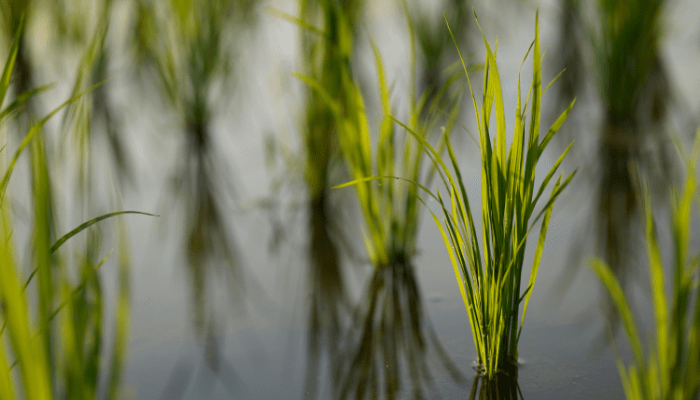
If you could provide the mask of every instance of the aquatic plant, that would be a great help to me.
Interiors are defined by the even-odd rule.
[[[662,0],[603,0],[592,2],[584,2],[577,0],[561,0],[561,7],[564,14],[560,23],[562,34],[560,44],[563,64],[567,71],[560,98],[569,97],[575,93],[584,93],[587,76],[598,91],[595,102],[601,113],[596,154],[586,171],[594,172],[597,187],[592,198],[585,200],[593,203],[593,214],[588,227],[592,231],[591,238],[597,252],[610,266],[624,289],[627,285],[627,276],[634,270],[637,243],[641,238],[636,227],[641,220],[642,206],[634,187],[634,179],[631,165],[637,164],[644,175],[653,181],[650,186],[655,193],[666,195],[669,183],[673,181],[675,164],[668,154],[668,143],[665,124],[671,92],[670,78],[664,64],[662,44],[665,28],[664,11],[669,2]],[[564,296],[583,262],[571,259],[568,270],[554,287],[555,298]],[[609,298],[605,296],[601,301],[606,310],[606,318],[613,323],[614,331],[620,319]],[[585,254],[581,249],[587,243],[579,243],[576,250],[577,254]],[[607,342],[607,335],[603,331],[599,342]],[[593,65],[588,71],[583,68],[585,64]]]
[[[106,214],[90,220],[58,238],[56,234],[57,226],[53,190],[42,130],[49,119],[87,92],[83,91],[76,94],[33,125],[18,146],[4,169],[0,183],[0,319],[0,337],[7,332],[0,345],[0,399],[95,398],[99,392],[104,392],[107,398],[114,399],[119,396],[121,387],[121,374],[128,342],[129,304],[129,250],[123,227],[118,232],[118,286],[114,314],[114,331],[111,335],[111,355],[105,357],[103,346],[107,344],[104,329],[103,287],[98,271],[111,255],[112,250],[98,262],[93,264],[90,254],[100,249],[89,247],[83,260],[71,268],[59,251],[66,241],[100,221],[119,215],[140,212],[124,211]],[[24,268],[15,256],[13,231],[14,227],[10,210],[9,180],[24,149],[30,152],[31,198],[33,222],[31,229],[31,268]],[[41,92],[42,88],[20,93],[5,109],[1,108],[9,87],[18,52],[23,23],[19,23],[0,81],[0,124],[7,117],[16,113],[26,100]],[[27,277],[23,277],[22,270],[31,270]]]
[[[421,397],[424,385],[433,385],[424,357],[431,339],[439,354],[441,349],[434,333],[428,329],[411,260],[416,251],[416,240],[419,212],[415,186],[396,181],[370,182],[373,176],[400,176],[407,180],[427,183],[433,173],[422,168],[425,151],[408,137],[397,139],[391,109],[390,96],[382,59],[378,47],[372,42],[378,81],[378,89],[381,105],[381,121],[374,143],[365,106],[366,95],[362,94],[350,64],[351,18],[336,5],[329,10],[337,26],[328,23],[321,35],[327,46],[333,70],[316,76],[296,74],[311,88],[315,103],[309,106],[323,111],[325,135],[334,135],[328,142],[336,141],[347,172],[353,181],[335,188],[353,185],[363,219],[363,236],[365,247],[373,272],[361,302],[355,307],[350,324],[341,343],[344,350],[331,360],[334,398],[356,398],[375,397],[382,394],[391,399],[401,390],[401,366],[404,361],[412,380],[414,396]],[[415,100],[415,48],[411,44],[410,116],[411,126],[427,139],[436,131],[437,123],[445,119],[442,115],[425,113],[444,99],[448,84],[434,92],[429,102],[427,92]],[[454,377],[460,375],[446,357],[441,358]],[[458,108],[454,107],[448,122],[448,131],[454,125]],[[335,43],[336,37],[346,37],[346,41]],[[320,130],[318,123],[308,129]],[[409,29],[412,37],[412,25],[409,18]],[[450,85],[456,79],[448,79]]]
[[[330,381],[334,387],[340,386],[342,357],[340,353],[344,321],[348,320],[350,305],[341,260],[342,222],[330,192],[331,177],[340,170],[340,164],[331,161],[339,157],[336,121],[328,103],[313,89],[305,88],[304,108],[299,130],[301,135],[304,184],[308,198],[305,206],[308,216],[309,245],[308,250],[307,282],[309,298],[307,349],[309,355],[307,363],[306,380],[304,391],[306,398],[316,398],[319,370],[325,356],[328,360]],[[348,67],[355,49],[359,18],[364,7],[365,1],[351,1],[339,2],[331,0],[314,1],[302,0],[299,4],[299,18],[274,9],[269,10],[271,14],[289,21],[301,28],[301,49],[304,74],[312,79],[317,80],[333,98],[342,99],[344,87],[341,83],[344,69]]]
[[[539,137],[541,106],[541,96],[548,89],[541,86],[541,60],[538,17],[536,17],[534,46],[529,135],[526,135],[525,113],[528,107],[529,93],[524,108],[522,107],[519,81],[513,141],[506,153],[506,127],[500,79],[494,54],[482,32],[487,54],[485,65],[481,110],[477,104],[466,66],[457,46],[470,89],[478,128],[482,171],[482,216],[483,252],[477,238],[473,215],[460,169],[448,136],[444,136],[454,175],[434,148],[418,133],[406,125],[401,124],[428,152],[449,194],[449,200],[445,201],[439,191],[435,195],[426,187],[418,185],[440,204],[444,215],[443,223],[431,212],[444,240],[468,316],[481,370],[490,380],[498,371],[517,361],[519,339],[532,290],[535,283],[554,201],[573,178],[575,171],[562,182],[560,174],[545,206],[530,223],[537,203],[571,146],[566,149],[545,177],[534,197],[536,166],[544,150],[564,122],[575,101],[573,101],[553,124],[544,137]],[[530,231],[543,215],[543,219],[527,288],[522,292],[521,283],[526,240]],[[491,120],[491,111],[495,108],[495,130]],[[521,302],[524,308],[518,325]],[[492,144],[491,133],[495,133]]]
[[[610,266],[598,258],[591,262],[591,266],[607,290],[620,314],[625,333],[632,349],[633,361],[627,366],[618,354],[617,359],[618,370],[628,399],[696,399],[700,390],[700,304],[698,293],[698,269],[700,265],[700,257],[696,256],[691,259],[688,253],[688,246],[691,236],[692,205],[697,189],[695,174],[697,161],[700,156],[700,130],[698,130],[691,156],[686,162],[687,168],[684,188],[679,192],[675,187],[671,193],[671,228],[673,244],[672,290],[667,296],[661,250],[658,243],[648,184],[643,185],[645,236],[653,310],[655,319],[654,342],[649,345],[645,356],[642,341],[631,308],[620,283]]]

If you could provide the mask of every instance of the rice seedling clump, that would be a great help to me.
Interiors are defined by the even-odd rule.
[[[574,104],[573,100],[543,137],[539,136],[542,94],[548,89],[541,86],[541,59],[538,20],[536,16],[533,59],[533,80],[523,108],[521,102],[519,78],[513,141],[507,149],[505,117],[501,84],[495,56],[483,34],[487,55],[484,67],[482,106],[478,105],[464,60],[457,46],[469,86],[478,128],[481,159],[482,212],[482,244],[478,242],[476,229],[466,187],[448,136],[444,137],[452,168],[450,169],[437,151],[419,135],[401,124],[427,150],[449,195],[445,199],[438,189],[436,195],[423,187],[440,205],[444,215],[442,221],[431,212],[444,240],[469,319],[480,370],[489,379],[517,362],[518,344],[527,307],[537,275],[553,205],[556,199],[573,178],[575,171],[562,181],[562,174],[557,180],[546,204],[532,220],[536,204],[571,147],[571,143],[553,166],[535,193],[535,176],[537,164],[544,150],[562,125]],[[526,240],[530,231],[541,217],[542,221],[529,280],[525,289],[521,291],[521,278],[524,262]],[[529,128],[525,117],[531,94]],[[495,107],[495,124],[491,122],[492,111]],[[524,308],[519,319],[521,303]]]

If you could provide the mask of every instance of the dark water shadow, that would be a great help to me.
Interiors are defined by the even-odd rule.
[[[498,372],[494,377],[490,379],[484,376],[479,375],[475,376],[470,393],[469,398],[471,400],[520,400],[524,399],[518,383],[518,374],[517,365],[509,365],[506,369]]]
[[[307,346],[308,356],[304,397],[310,399],[316,398],[321,367],[327,362],[330,367],[330,377],[333,387],[337,385],[340,374],[341,354],[341,342],[343,323],[347,321],[350,311],[350,306],[338,248],[333,233],[338,231],[329,211],[330,206],[327,200],[327,191],[323,190],[309,201],[309,227],[310,241],[308,271],[308,287],[310,294],[308,316],[308,329]]]
[[[465,379],[442,347],[425,313],[413,265],[407,260],[399,257],[387,266],[375,268],[360,302],[354,309],[351,325],[345,335],[340,376],[336,381],[341,383],[333,388],[334,398],[379,398],[394,399],[404,390],[406,377],[410,384],[410,396],[417,399],[428,398],[439,398],[428,361],[428,352],[432,349],[439,362],[455,383],[460,383]]]

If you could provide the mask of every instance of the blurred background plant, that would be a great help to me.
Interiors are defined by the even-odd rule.
[[[227,113],[237,86],[236,64],[242,55],[242,42],[234,40],[255,24],[257,2],[253,0],[216,0],[201,2],[175,0],[169,1],[142,0],[136,3],[133,37],[135,56],[147,95],[155,90],[171,118],[176,121],[174,130],[181,144],[171,185],[172,201],[183,200],[184,236],[183,248],[186,256],[192,299],[192,315],[195,333],[202,341],[208,366],[213,371],[218,371],[220,360],[217,340],[223,325],[217,322],[217,311],[209,304],[213,301],[214,281],[223,281],[230,300],[231,310],[244,311],[245,288],[241,259],[230,230],[231,222],[222,208],[231,208],[235,194],[232,167],[217,149],[218,144],[214,136],[214,125],[217,118]],[[226,135],[237,134],[233,129]]]
[[[424,383],[430,385],[431,379],[425,361],[428,340],[433,341],[443,362],[458,380],[459,374],[446,357],[425,319],[411,260],[416,251],[415,244],[418,221],[416,188],[404,182],[364,184],[357,191],[364,223],[364,243],[374,271],[358,305],[350,306],[343,272],[334,241],[343,240],[345,233],[337,228],[338,217],[330,217],[330,182],[338,173],[334,161],[342,157],[348,174],[355,180],[372,176],[374,172],[384,175],[398,174],[415,180],[426,171],[421,167],[422,150],[405,137],[403,141],[394,140],[393,123],[390,119],[389,92],[378,48],[372,44],[376,59],[379,92],[383,111],[381,127],[374,146],[367,121],[376,115],[366,115],[363,97],[352,66],[358,36],[356,28],[362,3],[355,2],[339,4],[330,1],[313,4],[319,9],[312,9],[307,1],[301,3],[301,19],[275,11],[279,15],[301,26],[307,73],[298,76],[309,85],[304,130],[307,182],[310,199],[311,231],[309,278],[311,295],[309,318],[309,362],[307,372],[306,396],[313,399],[323,352],[328,356],[333,393],[337,398],[377,396],[381,393],[390,398],[396,395],[401,387],[400,367],[402,359],[407,363],[416,398],[422,396]],[[412,125],[427,136],[445,119],[438,108],[448,103],[448,94],[455,99],[454,88],[447,85],[427,91],[419,99],[415,98],[416,50],[411,43],[410,118]],[[458,107],[454,107],[448,128],[455,124]],[[408,18],[410,37],[414,38],[412,22]],[[376,147],[373,158],[371,147]]]
[[[418,79],[417,93],[427,92],[426,104],[433,104],[433,99],[444,85],[450,74],[444,71],[453,66],[452,72],[459,71],[459,61],[453,51],[454,43],[447,29],[445,29],[443,14],[447,19],[448,23],[454,28],[454,35],[461,49],[468,55],[468,31],[470,27],[470,7],[468,1],[448,0],[441,3],[440,9],[443,13],[435,13],[425,12],[424,7],[433,5],[419,2],[411,2],[408,6],[414,27],[410,31],[411,41],[416,40],[418,48],[420,59],[416,64]],[[422,112],[428,112],[427,107]],[[403,1],[405,7],[407,2]]]
[[[113,400],[120,396],[122,371],[127,349],[129,326],[129,280],[130,262],[129,247],[123,225],[117,227],[117,293],[112,314],[107,313],[103,301],[104,288],[97,270],[108,261],[114,249],[95,262],[101,250],[95,235],[90,235],[86,252],[76,258],[65,257],[63,251],[58,251],[68,240],[101,220],[134,211],[115,212],[91,219],[61,237],[57,235],[60,225],[50,164],[55,164],[47,154],[43,130],[50,118],[95,88],[94,86],[76,94],[33,125],[17,146],[11,158],[7,157],[9,139],[3,147],[3,178],[0,184],[1,241],[0,252],[0,288],[1,322],[0,335],[7,334],[0,345],[0,397],[8,399],[95,398],[100,393]],[[13,195],[9,187],[10,179],[24,150],[30,153],[29,180],[23,181],[30,184],[31,221],[29,238],[31,249],[28,262],[16,256],[14,231],[16,226],[11,215]],[[17,27],[0,83],[0,122],[4,128],[6,117],[21,109],[25,102],[40,91],[31,89],[15,95],[15,100],[2,109],[19,52],[23,20]],[[105,333],[106,323],[105,314],[114,318],[112,334]],[[106,356],[105,346],[111,346],[111,354]],[[29,271],[26,277],[22,270]]]
[[[427,367],[430,343],[452,378],[458,375],[441,354],[440,344],[427,316],[416,258],[420,216],[412,184],[398,181],[357,182],[357,189],[329,190],[334,184],[385,173],[427,184],[429,172],[422,164],[422,149],[402,130],[397,138],[391,115],[425,138],[462,121],[459,99],[466,86],[442,17],[443,10],[463,51],[476,27],[470,21],[467,2],[448,0],[436,2],[300,0],[296,15],[283,15],[300,26],[301,45],[288,52],[301,59],[301,72],[324,92],[300,84],[302,92],[265,92],[257,82],[279,58],[264,42],[272,30],[257,29],[259,6],[284,7],[297,2],[241,0],[47,0],[0,0],[1,54],[10,49],[23,15],[27,34],[17,43],[12,82],[6,86],[9,100],[0,117],[3,132],[13,132],[2,151],[8,155],[58,99],[71,98],[56,118],[42,125],[42,132],[26,143],[29,163],[20,158],[4,199],[9,251],[20,278],[40,266],[25,292],[38,332],[50,332],[39,339],[52,355],[46,362],[53,395],[91,396],[94,387],[116,396],[127,346],[129,286],[126,264],[119,268],[114,306],[107,278],[113,277],[104,247],[111,236],[93,226],[56,252],[46,252],[61,230],[130,203],[128,189],[159,175],[163,165],[172,179],[160,207],[182,206],[175,216],[180,254],[184,255],[194,329],[207,366],[222,376],[227,362],[222,350],[224,313],[241,315],[258,291],[243,272],[241,248],[233,234],[246,224],[239,223],[242,186],[232,172],[231,143],[256,146],[256,131],[245,126],[248,113],[252,119],[271,117],[262,109],[234,104],[249,85],[256,87],[255,100],[277,96],[295,104],[300,152],[277,142],[286,184],[298,179],[306,192],[293,206],[302,213],[304,234],[293,239],[304,242],[306,284],[306,397],[321,397],[324,374],[331,377],[332,393],[348,397],[397,396],[412,383],[414,397],[433,396],[433,377]],[[559,100],[588,99],[579,118],[592,121],[587,112],[600,106],[601,119],[592,172],[596,172],[595,224],[598,254],[609,263],[623,286],[635,260],[632,250],[640,237],[640,198],[633,189],[630,164],[637,162],[661,199],[675,167],[665,153],[669,120],[682,108],[670,84],[671,62],[661,45],[666,36],[668,1],[561,0],[560,50],[565,67]],[[279,244],[281,235],[300,229],[277,204],[285,203],[287,193],[274,192],[262,207],[281,216],[269,240]],[[190,377],[177,366],[164,392],[178,396]],[[367,22],[374,20],[384,52],[386,66],[366,36]],[[93,365],[113,337],[114,368]],[[20,370],[8,329],[3,349],[13,372]],[[496,392],[478,381],[482,396],[514,395],[513,386]],[[368,278],[356,297],[350,277]],[[173,137],[178,147],[176,154],[164,151]],[[407,42],[406,56],[390,52]],[[158,127],[151,129],[140,123],[143,115]],[[214,299],[223,292],[230,295],[226,305]],[[387,39],[381,35],[398,26],[397,35]],[[371,265],[369,270],[346,268],[352,264]],[[365,231],[364,252],[359,243],[359,231]],[[124,240],[125,226],[120,225],[117,240]],[[575,131],[588,131],[589,125],[578,123]],[[76,298],[63,306],[71,289]],[[11,372],[12,386],[22,373]],[[618,308],[608,302],[611,318]],[[46,286],[54,278],[58,284],[52,289]],[[569,286],[557,285],[563,296]],[[110,334],[112,323],[122,330]],[[85,357],[67,354],[75,349]],[[452,143],[459,146],[460,131]],[[45,314],[55,313],[47,324]],[[23,201],[27,190],[32,201]]]
[[[573,156],[592,167],[586,168],[588,177],[597,187],[592,212],[595,216],[585,229],[595,233],[579,232],[579,238],[592,238],[594,251],[609,265],[625,291],[628,285],[627,275],[636,275],[633,267],[638,261],[633,250],[640,244],[640,200],[633,188],[632,165],[638,165],[644,176],[650,180],[654,196],[663,201],[678,169],[669,155],[669,104],[682,104],[674,95],[662,53],[662,43],[667,24],[665,15],[670,3],[664,0],[635,0],[629,1],[609,0],[587,3],[576,0],[561,0],[560,5],[560,31],[559,46],[562,56],[561,63],[566,69],[559,91],[559,98],[567,98],[573,94],[582,99],[582,106],[572,115],[578,126],[585,125],[583,113],[590,114],[592,108],[600,108],[601,118],[599,125],[586,127],[600,131],[591,156],[578,153]],[[572,269],[561,276],[554,297],[561,298],[569,289],[578,269]],[[603,297],[602,306],[607,319],[617,327],[619,316],[609,297]],[[579,239],[571,254],[573,266],[581,265],[587,243],[586,239]],[[675,107],[683,118],[690,118],[684,107]],[[564,141],[573,136],[570,129],[564,133]],[[606,342],[607,334],[603,334],[598,344]]]
[[[435,172],[422,163],[425,151],[406,134],[401,138],[396,137],[390,92],[379,48],[372,42],[378,81],[378,89],[381,105],[380,125],[374,140],[368,122],[372,117],[365,108],[366,102],[348,64],[340,70],[344,97],[335,98],[326,93],[323,86],[308,77],[301,77],[329,103],[335,119],[341,152],[348,174],[353,180],[347,184],[354,187],[363,221],[362,230],[363,241],[373,272],[353,315],[344,344],[343,380],[337,393],[337,398],[394,397],[402,389],[403,364],[411,383],[413,398],[423,398],[427,387],[433,397],[435,388],[428,364],[428,350],[431,346],[453,380],[460,382],[463,378],[443,349],[425,314],[413,262],[417,249],[416,243],[419,221],[418,188],[414,183],[429,185]],[[407,118],[413,130],[427,140],[432,140],[442,124],[445,136],[450,134],[456,122],[460,108],[456,100],[455,88],[459,75],[452,75],[440,88],[427,88],[419,98],[415,97],[416,67],[415,43],[410,43],[409,107]],[[408,8],[403,4],[410,38],[414,38],[413,27]],[[440,107],[447,103],[448,117]]]
[[[669,297],[666,288],[662,253],[657,236],[648,183],[644,182],[642,189],[644,208],[645,236],[655,326],[653,338],[647,345],[646,353],[629,301],[611,267],[598,258],[590,264],[606,288],[621,317],[626,335],[633,353],[633,360],[626,365],[621,356],[617,355],[618,368],[627,399],[696,399],[700,390],[700,362],[697,356],[700,352],[700,297],[698,293],[698,270],[700,259],[697,255],[691,257],[687,248],[691,239],[692,210],[697,188],[695,174],[697,162],[700,155],[700,130],[698,130],[690,158],[686,156],[680,146],[681,157],[687,167],[684,187],[680,191],[674,187],[671,193],[671,229],[673,240],[673,267],[671,271],[672,286]]]
[[[351,307],[346,278],[347,273],[343,268],[342,255],[353,257],[342,226],[348,223],[340,210],[344,201],[330,192],[331,182],[342,172],[339,168],[338,134],[333,111],[322,95],[310,88],[305,88],[299,126],[301,145],[300,156],[306,193],[303,207],[307,221],[308,236],[306,267],[306,285],[309,294],[307,319],[308,335],[306,342],[308,354],[304,392],[306,398],[317,398],[317,384],[322,365],[329,365],[329,375],[332,387],[337,387],[340,375],[342,332],[349,316]],[[300,0],[298,17],[273,9],[268,10],[276,17],[288,20],[299,28],[301,47],[301,68],[304,74],[322,85],[328,95],[338,99],[343,98],[343,69],[348,68],[354,55],[358,32],[358,23],[363,11],[364,1],[347,1],[325,0],[320,1]]]

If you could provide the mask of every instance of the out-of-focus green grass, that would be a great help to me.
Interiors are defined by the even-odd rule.
[[[99,382],[106,378],[108,383],[104,391],[110,399],[118,398],[121,386],[121,372],[125,357],[128,334],[129,266],[128,245],[122,229],[119,237],[119,279],[111,353],[108,357],[102,347],[105,343],[102,295],[103,287],[97,271],[107,260],[111,252],[95,265],[88,256],[78,265],[68,265],[59,250],[67,240],[101,220],[123,214],[140,212],[126,211],[107,214],[88,221],[60,237],[56,235],[58,229],[52,192],[53,186],[43,133],[44,126],[50,118],[85,94],[84,90],[76,94],[32,126],[4,166],[0,188],[0,318],[1,323],[0,334],[0,399],[95,398],[102,389]],[[8,184],[20,155],[26,150],[30,153],[30,179],[32,212],[31,237],[31,268],[22,267],[15,255],[13,231],[14,225],[10,210],[10,193]],[[2,108],[10,83],[18,52],[23,25],[19,23],[0,81],[0,114],[4,118],[19,110],[25,101],[43,90],[32,90],[20,94],[7,107]],[[3,161],[10,150],[5,145],[2,149]],[[107,365],[103,364],[106,358],[112,361]]]
[[[690,160],[685,160],[687,167],[685,184],[682,190],[673,189],[671,197],[671,216],[674,262],[671,270],[672,288],[669,296],[666,289],[664,268],[655,226],[648,184],[643,187],[645,235],[655,327],[652,341],[648,343],[646,353],[629,303],[618,280],[609,266],[601,260],[593,260],[592,266],[607,290],[620,314],[623,326],[633,354],[633,361],[626,366],[618,354],[617,360],[619,373],[628,399],[696,399],[700,389],[700,362],[698,358],[700,351],[700,297],[698,293],[698,270],[700,259],[696,256],[691,258],[688,251],[691,235],[692,211],[693,199],[697,200],[697,186],[695,175],[697,161],[700,154],[700,130],[698,130]]]

